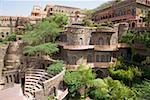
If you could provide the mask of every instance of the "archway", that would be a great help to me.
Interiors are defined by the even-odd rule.
[[[135,26],[135,22],[132,23],[132,28],[136,27]]]
[[[101,36],[98,40],[97,45],[104,45],[104,40]]]
[[[87,58],[87,62],[93,62],[92,57],[92,55],[88,55]]]

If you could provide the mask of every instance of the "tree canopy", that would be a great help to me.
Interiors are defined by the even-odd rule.
[[[127,100],[131,99],[132,100],[136,98],[136,96],[133,90],[132,90],[128,87],[121,83],[120,81],[111,79],[112,78],[105,78],[103,79],[97,79],[93,80],[93,84],[92,88],[90,92],[90,97],[94,99],[95,100]]]
[[[63,70],[64,65],[63,62],[59,61],[54,62],[52,65],[51,65],[48,67],[47,72],[51,74],[55,75],[59,73]]]
[[[24,54],[26,54],[30,56],[32,56],[37,54],[52,55],[50,54],[54,53],[58,51],[58,49],[55,43],[56,39],[56,37],[58,37],[63,30],[63,26],[67,24],[67,19],[68,19],[65,15],[59,14],[53,14],[55,15],[46,18],[36,24],[32,26],[30,25],[26,25],[26,29],[27,29],[26,33],[23,37],[23,41],[28,45],[24,48]]]

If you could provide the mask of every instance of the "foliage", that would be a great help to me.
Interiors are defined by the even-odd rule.
[[[90,97],[94,99],[95,100],[127,100],[131,99],[132,100],[136,98],[136,96],[133,90],[132,90],[128,87],[121,83],[117,80],[113,80],[110,78],[105,78],[103,79],[97,79],[93,80],[93,84],[92,91],[90,91]]]
[[[50,54],[54,53],[58,51],[57,45],[56,47],[56,44],[50,43],[47,43],[43,44],[35,46],[27,46],[24,48],[24,52],[23,53],[29,56],[33,56],[37,54],[52,55]]]
[[[25,30],[28,31],[32,31],[33,29],[33,25],[29,24],[31,23],[26,23],[28,24],[25,24]]]
[[[33,26],[29,25],[31,24],[27,25],[26,26],[26,33],[23,37],[23,41],[28,45],[30,45],[24,48],[24,54],[26,54],[30,56],[32,56],[38,54],[38,53],[41,54],[52,55],[50,54],[54,53],[58,51],[58,49],[55,44],[56,37],[58,37],[60,33],[63,29],[63,25],[67,24],[67,17],[63,15],[59,14],[54,14],[53,16],[49,17],[46,18],[39,22]]]
[[[142,64],[149,65],[150,65],[150,57],[148,55],[144,61],[142,61]]]
[[[138,95],[137,96],[142,100],[150,100],[150,81],[149,80],[145,80],[147,81],[144,81],[140,84],[135,85],[134,89],[135,88],[138,92]]]
[[[8,41],[16,41],[16,35],[17,34],[13,33],[9,35],[8,35],[5,40]]]
[[[33,30],[24,35],[23,40],[31,45],[34,44],[39,44],[49,42],[54,42],[57,36],[59,36],[60,32],[62,31],[62,27],[67,24],[67,17],[63,15],[59,14],[54,14],[53,16],[49,17],[48,17],[44,19],[40,22],[34,25],[34,26]]]
[[[55,62],[51,65],[48,67],[47,72],[51,74],[55,75],[59,73],[63,70],[64,65],[63,62],[57,61]]]
[[[136,78],[141,76],[142,75],[142,71],[137,67],[129,64],[127,64],[120,60],[121,61],[118,60],[116,65],[114,66],[109,68],[109,72],[114,79],[117,79],[124,82],[126,84],[130,86],[130,82],[134,80]]]
[[[142,61],[146,60],[146,56],[145,56],[138,54],[134,54],[132,58],[132,61],[139,63],[142,63]]]
[[[148,32],[140,33],[142,34],[129,32],[127,33],[123,36],[121,37],[121,41],[120,42],[131,44],[132,44],[132,42],[136,41],[140,42],[146,46],[148,48],[150,48],[150,33]]]
[[[121,41],[119,42],[127,43],[128,43],[128,44],[132,42],[134,35],[135,34],[131,32],[127,32],[129,33],[125,33],[127,34],[121,37]]]
[[[83,69],[82,65],[77,71],[71,72],[66,72],[65,76],[64,77],[64,81],[69,90],[69,91],[73,97],[74,96],[75,96],[77,92],[78,91],[79,91],[81,95],[86,95],[88,88],[89,87],[90,87],[91,82],[94,78],[96,76],[92,73],[92,69]],[[80,88],[83,92],[82,94],[80,90]]]

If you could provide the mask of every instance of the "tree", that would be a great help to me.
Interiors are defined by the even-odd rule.
[[[17,34],[13,33],[9,35],[8,35],[5,40],[6,41],[16,41],[17,36],[15,35]]]
[[[64,66],[63,62],[57,61],[55,62],[51,65],[48,67],[47,72],[51,74],[55,75],[59,73],[63,70]]]
[[[36,24],[32,27],[29,25],[26,26],[27,32],[23,37],[23,41],[27,44],[27,47],[24,48],[24,54],[26,54],[30,56],[33,56],[37,54],[51,55],[51,53],[54,53],[58,51],[58,49],[55,43],[56,37],[58,37],[63,30],[63,26],[67,24],[67,17],[63,15],[59,14],[54,14],[53,16],[49,17],[46,18]]]
[[[138,95],[139,99],[144,100],[150,100],[150,81],[149,80],[145,80],[147,81],[144,81],[140,84],[135,85],[135,87],[133,87],[137,90],[135,91],[139,91],[136,93],[138,93],[137,97]]]
[[[93,86],[91,91],[90,92],[90,97],[95,100],[132,100],[136,98],[136,96],[133,90],[123,84],[117,80],[114,80],[110,78],[106,78],[102,79],[97,79],[93,80]]]
[[[113,79],[116,79],[122,81],[129,86],[131,86],[131,83],[134,79],[134,82],[136,78],[142,76],[142,72],[141,71],[138,67],[128,64],[124,63],[122,58],[121,60],[120,58],[120,61],[118,58],[117,64],[114,66],[112,66],[109,68],[109,72]]]
[[[86,97],[87,95],[88,89],[90,86],[91,82],[95,77],[96,76],[92,73],[92,69],[84,69],[83,66],[79,66],[81,67],[76,71],[72,72],[66,72],[65,76],[64,77],[64,81],[69,90],[69,91],[73,98],[74,97],[77,95],[78,92],[82,97]]]
[[[26,46],[24,49],[23,53],[28,56],[35,56],[36,54],[45,55],[50,55],[57,52],[58,50],[57,46],[55,45],[57,44],[51,43],[46,43],[44,44],[43,44],[35,46]]]

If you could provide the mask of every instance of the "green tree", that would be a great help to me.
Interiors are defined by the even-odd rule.
[[[137,97],[138,96],[140,100],[150,100],[150,81],[149,80],[145,80],[147,81],[143,81],[141,84],[135,85],[134,89],[135,88],[137,92],[138,90],[137,95],[138,93]]]
[[[66,73],[64,77],[64,81],[69,90],[69,91],[72,96],[76,96],[76,93],[80,93],[80,94],[83,98],[87,96],[88,89],[90,86],[91,82],[95,77],[96,76],[92,73],[92,69],[84,69],[82,65],[77,71],[71,72],[66,72]]]
[[[129,86],[133,85],[130,83],[134,80],[135,82],[135,79],[142,76],[142,72],[138,67],[128,64],[124,63],[123,60],[119,59],[121,60],[118,59],[117,64],[115,66],[111,66],[109,69],[109,72],[113,79],[116,79],[122,81]]]
[[[55,45],[57,44],[51,43],[46,43],[44,44],[43,44],[35,46],[26,46],[24,49],[23,53],[28,56],[35,56],[37,54],[43,55],[47,55],[51,56],[51,54],[56,53],[58,50],[57,46]]]
[[[57,61],[55,62],[51,65],[48,67],[47,72],[51,74],[55,75],[59,73],[63,70],[64,65],[63,62]]]
[[[58,51],[58,49],[55,43],[56,37],[58,37],[63,30],[63,26],[67,24],[67,17],[63,15],[59,14],[54,14],[53,16],[46,18],[36,24],[31,28],[30,24],[28,29],[27,27],[27,31],[26,33],[23,37],[23,41],[27,44],[27,47],[24,48],[24,54],[26,54],[30,56],[37,55],[35,54],[51,55],[51,53],[54,53]]]
[[[136,98],[136,95],[133,90],[121,83],[120,81],[111,79],[112,78],[105,78],[103,79],[97,79],[93,80],[93,86],[91,91],[90,92],[90,97],[94,99],[95,100],[132,100]]]
[[[17,34],[13,33],[9,35],[8,35],[5,40],[6,41],[16,41],[17,36],[15,35]]]

